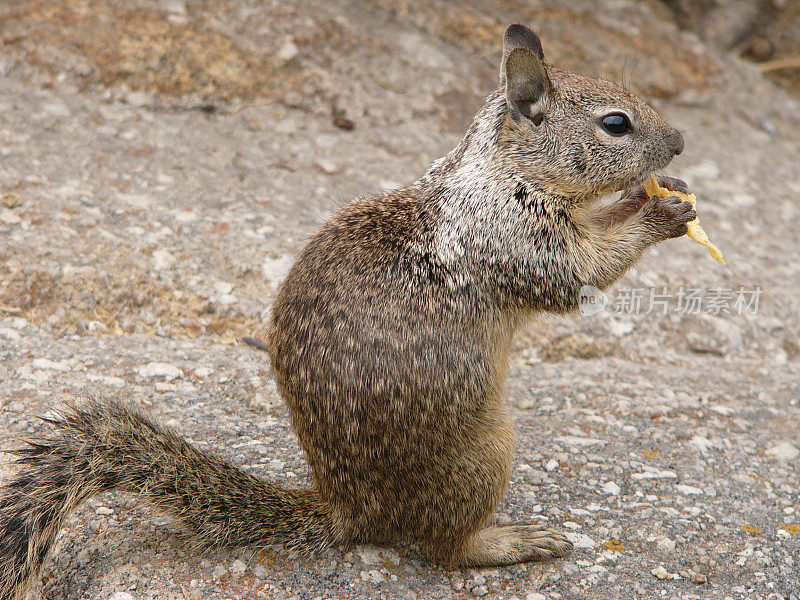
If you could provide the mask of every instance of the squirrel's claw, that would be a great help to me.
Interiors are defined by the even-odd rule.
[[[661,175],[656,176],[656,180],[660,186],[669,190],[689,194],[688,185],[685,181],[677,178]]]

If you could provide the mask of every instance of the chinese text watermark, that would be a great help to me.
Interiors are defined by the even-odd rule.
[[[732,315],[757,314],[762,291],[760,287],[752,288],[701,288],[681,287],[676,290],[670,290],[666,287],[656,288],[618,288],[613,299],[601,290],[592,286],[583,286],[579,293],[579,308],[582,315],[586,317],[601,313],[626,314],[671,314],[694,315],[702,313],[716,315]]]

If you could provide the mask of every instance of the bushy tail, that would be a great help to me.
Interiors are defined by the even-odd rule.
[[[263,545],[281,543],[306,552],[321,549],[342,542],[335,529],[327,505],[314,490],[292,491],[283,489],[261,480],[195,448],[173,432],[154,423],[139,412],[112,401],[91,401],[85,406],[71,409],[51,422],[57,428],[54,435],[15,452],[17,471],[0,489],[0,600],[17,600],[25,588],[38,573],[65,518],[85,500],[103,492],[117,490],[141,494],[152,504],[177,518],[193,541],[203,545]]]

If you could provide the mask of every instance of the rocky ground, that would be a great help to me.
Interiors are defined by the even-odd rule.
[[[755,2],[735,3],[706,30],[692,3],[647,1],[553,2],[338,1],[22,0],[0,6],[0,417],[0,448],[41,430],[40,416],[59,403],[93,394],[124,398],[249,471],[288,485],[303,485],[308,475],[263,353],[237,341],[255,333],[283,275],[309,234],[348,198],[409,182],[453,145],[495,80],[502,31],[507,22],[524,21],[539,30],[549,60],[577,70],[606,76],[642,91],[686,137],[686,151],[668,171],[687,180],[699,198],[704,226],[728,259],[724,268],[686,238],[663,243],[610,292],[606,310],[597,315],[539,318],[518,338],[508,385],[510,407],[518,430],[518,450],[509,494],[497,521],[536,521],[569,531],[577,547],[571,558],[550,564],[449,572],[428,563],[412,548],[341,547],[307,560],[276,550],[192,553],[182,548],[169,521],[130,497],[109,494],[88,503],[69,520],[31,598],[182,598],[408,598],[601,599],[644,598],[797,600],[800,596],[800,269],[798,243],[800,106],[791,68],[775,68],[775,59],[789,61],[798,19],[792,3],[769,3],[775,20],[725,38],[724,17],[739,28]],[[766,55],[753,39],[772,35],[779,56]],[[739,58],[741,54],[773,62],[759,68]]]

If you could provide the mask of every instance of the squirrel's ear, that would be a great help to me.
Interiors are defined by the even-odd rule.
[[[539,125],[543,119],[542,104],[552,87],[544,65],[538,55],[525,48],[514,48],[504,59],[503,66],[506,100],[510,115],[516,122],[522,116],[532,120],[535,125]]]
[[[522,48],[534,53],[540,60],[544,61],[544,56],[540,39],[530,28],[520,24],[512,24],[506,30],[504,35],[503,58],[504,63],[509,54],[515,49]]]

